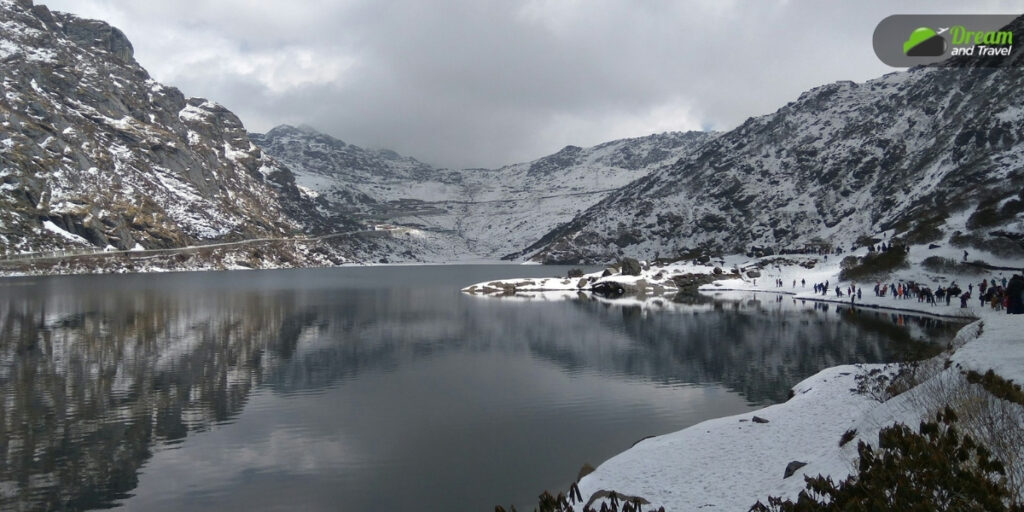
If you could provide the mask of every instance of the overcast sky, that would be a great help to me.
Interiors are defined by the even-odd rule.
[[[901,13],[1024,13],[1024,0],[971,2],[969,11],[961,1],[894,2],[888,1],[824,2],[801,1],[531,0],[522,2],[478,0],[429,1],[423,0],[36,0],[54,9],[106,20],[124,31],[133,43],[137,60],[160,82],[179,87],[186,95],[207,97],[238,113],[250,131],[265,131],[278,124],[306,124],[353,144],[394,150],[441,167],[491,167],[535,159],[569,144],[588,146],[609,140],[671,130],[730,129],[749,117],[772,112],[811,87],[843,79],[862,81],[892,71],[873,56],[871,38],[875,25],[887,15]]]

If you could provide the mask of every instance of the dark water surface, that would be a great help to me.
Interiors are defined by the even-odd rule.
[[[707,419],[741,412],[786,399],[790,387],[818,370],[841,363],[891,361],[921,356],[935,347],[919,340],[948,338],[955,326],[888,314],[842,311],[763,294],[693,305],[619,306],[588,298],[564,301],[490,299],[462,295],[459,287],[493,278],[565,274],[559,267],[495,265],[487,266],[399,267],[8,279],[0,281],[0,510],[77,510],[120,506],[132,510],[492,510],[497,503],[526,510],[542,489],[565,490],[584,461],[596,465],[646,436],[674,431]]]

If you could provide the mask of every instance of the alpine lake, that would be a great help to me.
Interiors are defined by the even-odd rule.
[[[595,466],[645,437],[675,431],[712,418],[742,413],[786,400],[793,385],[827,367],[840,364],[906,361],[926,357],[944,346],[960,325],[927,318],[803,301],[772,294],[734,294],[622,303],[585,294],[566,300],[478,297],[460,293],[460,287],[490,279],[565,275],[568,267],[505,265],[349,267],[329,269],[13,278],[0,281],[0,510],[89,510],[115,507],[143,511],[270,510],[410,510],[485,511],[499,505],[532,511],[542,490],[566,491],[585,462]]]

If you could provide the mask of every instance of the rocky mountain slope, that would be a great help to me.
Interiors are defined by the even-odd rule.
[[[309,128],[279,126],[264,134],[251,134],[252,140],[265,151],[294,170],[298,183],[330,202],[333,209],[345,212],[367,222],[403,225],[416,228],[432,247],[423,257],[437,261],[462,258],[495,259],[519,250],[561,223],[566,222],[613,191],[669,163],[688,156],[691,150],[712,136],[703,132],[667,133],[614,141],[589,148],[569,146],[554,154],[534,161],[492,169],[441,170],[386,150],[365,150]]]
[[[604,262],[626,255],[643,258],[687,255],[695,251],[728,253],[749,251],[754,247],[778,250],[797,249],[809,242],[823,242],[846,248],[882,234],[898,235],[915,244],[950,240],[962,247],[975,247],[1006,255],[1024,255],[1024,87],[1023,17],[1014,21],[1014,55],[996,67],[978,67],[965,60],[955,63],[966,67],[923,67],[890,74],[864,83],[840,82],[814,88],[774,113],[750,119],[736,129],[707,141],[691,158],[657,170],[608,197],[517,255],[548,262]]]
[[[119,30],[103,23],[49,10],[28,0],[0,0],[0,180],[0,255],[74,248],[145,249],[176,247],[202,242],[285,236],[358,228],[358,224],[337,215],[324,215],[313,198],[301,192],[288,169],[267,156],[253,144],[239,119],[224,107],[200,98],[186,98],[178,89],[155,82],[134,59],[132,45]]]

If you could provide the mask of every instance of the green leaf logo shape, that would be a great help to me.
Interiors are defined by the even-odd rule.
[[[946,41],[931,28],[927,27],[918,27],[912,31],[909,37],[903,44],[903,53],[908,56],[926,56],[931,57],[944,55],[946,48]]]

